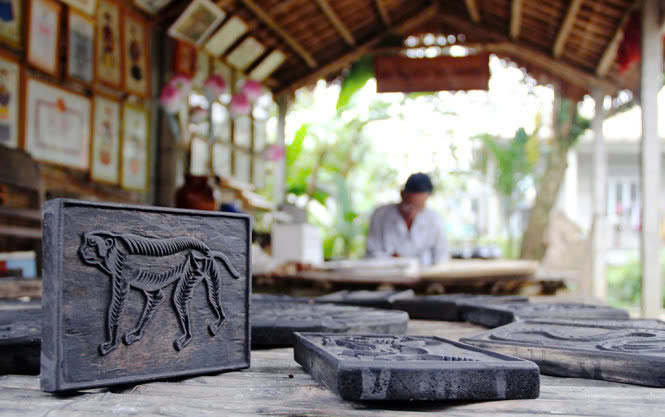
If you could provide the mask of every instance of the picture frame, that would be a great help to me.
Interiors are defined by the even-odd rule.
[[[267,78],[281,66],[286,59],[286,55],[281,51],[276,49],[271,52],[257,65],[250,72],[248,77],[253,80],[261,82]]]
[[[55,77],[59,76],[60,69],[59,62],[60,29],[62,5],[53,0],[31,0],[28,17],[28,36],[26,62],[30,65],[37,69]]]
[[[68,42],[67,43],[67,54],[66,77],[71,80],[83,83],[89,85],[93,83],[94,79],[95,49],[95,36],[96,34],[95,21],[91,18],[71,7],[68,14],[67,29]]]
[[[89,165],[92,104],[89,98],[81,94],[64,89],[54,83],[48,82],[28,75],[24,80],[23,117],[22,124],[25,141],[24,149],[32,155],[34,159],[56,165],[68,167],[79,170],[89,170]]]
[[[226,58],[227,62],[236,69],[240,71],[244,71],[262,55],[266,50],[265,46],[258,41],[253,36],[249,36],[242,41],[239,45],[230,52]]]
[[[123,104],[122,117],[121,166],[121,186],[125,189],[144,192],[148,190],[149,178],[149,151],[150,147],[149,126],[149,112],[143,107],[128,103]]]
[[[19,62],[17,58],[6,53],[0,51],[0,145],[12,148],[19,148],[19,117],[21,94],[20,90],[22,75],[22,70]]]
[[[134,0],[134,5],[146,12],[153,15],[158,13],[164,8],[173,2],[173,0]]]
[[[90,161],[90,175],[92,180],[103,183],[115,185],[119,183],[120,175],[121,118],[122,103],[112,97],[96,93],[93,99],[92,138]]]
[[[0,19],[0,40],[14,49],[21,50],[22,48],[23,32],[23,16],[25,11],[24,0],[8,0],[6,7],[10,8],[4,13],[7,20]]]
[[[169,29],[168,33],[171,37],[185,41],[198,46],[202,45],[207,39],[217,28],[226,16],[225,12],[210,0],[194,0],[185,10]]]
[[[94,16],[95,14],[97,4],[97,0],[60,0],[64,3],[90,16]]]
[[[173,40],[174,44],[173,49],[174,52],[173,57],[173,70],[176,74],[180,73],[189,77],[194,77],[196,72],[197,54],[196,48],[188,43],[180,40]]]
[[[95,80],[110,87],[120,89],[123,84],[123,74],[122,35],[120,22],[122,15],[121,9],[118,3],[114,0],[99,0],[97,8],[97,29],[95,51]]]
[[[220,57],[243,35],[248,31],[249,27],[243,20],[236,16],[231,16],[207,42],[205,46],[205,51],[214,57]]]
[[[129,93],[141,97],[148,97],[150,94],[150,81],[149,34],[147,21],[135,13],[125,13],[122,26],[124,74],[123,74],[125,89]]]

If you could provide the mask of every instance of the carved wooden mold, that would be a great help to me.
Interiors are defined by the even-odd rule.
[[[411,319],[424,319],[446,321],[462,321],[458,306],[466,302],[474,302],[480,304],[499,304],[504,303],[527,302],[529,298],[521,296],[499,296],[483,295],[461,294],[446,294],[442,295],[427,295],[395,300],[393,304],[393,308],[408,312]]]
[[[291,346],[293,342],[293,332],[300,332],[363,333],[368,332],[373,333],[402,334],[406,333],[409,318],[407,313],[399,311],[390,311],[359,307],[328,304],[288,303],[284,302],[258,301],[251,304],[252,346]]]
[[[465,301],[460,304],[460,313],[463,320],[491,328],[498,327],[522,319],[552,318],[559,319],[597,319],[618,320],[630,318],[628,313],[624,310],[607,306],[576,303],[508,303],[488,305],[471,301]]]
[[[295,360],[314,378],[346,400],[485,400],[538,398],[539,393],[539,370],[534,363],[477,348],[437,337],[378,335],[343,335],[319,333],[296,333],[294,352]]]
[[[527,320],[513,323],[470,338],[461,339],[466,343],[534,361],[538,364],[543,374],[604,380],[660,387],[665,387],[665,323],[655,320]]]
[[[43,301],[45,313],[42,346],[42,390],[58,391],[249,367],[248,295],[250,286],[249,237],[251,226],[249,217],[219,213],[97,203],[68,200],[54,200],[46,203],[44,210],[44,280]]]
[[[314,300],[318,303],[329,303],[370,307],[376,308],[389,309],[393,308],[395,301],[414,297],[414,290],[394,291],[390,290],[380,291],[370,291],[362,290],[356,291],[343,290],[322,296],[318,297]]]

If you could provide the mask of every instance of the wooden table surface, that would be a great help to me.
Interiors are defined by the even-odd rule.
[[[269,415],[300,416],[405,416],[428,415],[473,416],[559,415],[572,416],[665,416],[665,389],[660,389],[600,381],[569,378],[541,377],[541,393],[539,399],[465,403],[437,402],[413,403],[345,402],[317,383],[294,361],[291,349],[253,350],[251,369],[217,375],[196,377],[174,382],[159,382],[97,390],[64,396],[57,396],[39,391],[38,376],[0,375],[0,416],[80,417],[109,415],[118,416],[171,416],[175,417]],[[416,335],[434,335],[455,339],[480,332],[485,329],[469,324],[411,320],[409,333]]]

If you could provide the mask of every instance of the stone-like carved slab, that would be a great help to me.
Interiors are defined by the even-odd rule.
[[[42,313],[41,308],[20,308],[0,311],[0,374],[39,374],[40,348]]]
[[[604,380],[659,387],[665,387],[665,323],[657,320],[567,320],[525,320],[497,328],[473,337],[462,339],[465,343],[534,361],[538,364],[542,373],[550,375]]]
[[[460,313],[463,320],[491,328],[502,326],[520,319],[538,319],[542,318],[553,319],[596,319],[619,320],[630,318],[628,313],[624,310],[607,306],[575,303],[509,303],[486,305],[465,300],[460,306]]]
[[[397,291],[388,290],[382,291],[365,291],[367,290],[353,291],[343,290],[315,298],[316,303],[331,303],[345,305],[351,305],[378,308],[387,309],[391,309],[396,301],[400,300],[413,298],[415,296],[413,290]]]
[[[281,302],[260,301],[252,303],[251,312],[252,338],[252,346],[293,346],[293,333],[298,332],[364,333],[396,334],[401,335],[406,333],[409,318],[407,313],[399,311],[382,310],[360,307],[325,304],[287,303]]]
[[[297,333],[294,349],[295,360],[314,378],[346,400],[488,400],[537,398],[539,394],[539,370],[534,363],[476,348],[437,337],[378,335],[343,335],[312,333]]]
[[[529,298],[522,296],[499,296],[483,295],[461,294],[446,294],[442,295],[434,295],[418,296],[413,298],[396,300],[393,304],[393,308],[408,312],[411,319],[422,319],[446,321],[462,321],[459,311],[459,306],[466,302],[474,302],[480,304],[493,304],[523,302],[527,302]]]
[[[251,222],[250,217],[219,213],[97,203],[68,200],[53,200],[46,203],[44,210],[44,273],[43,306],[45,317],[42,335],[41,384],[44,391],[62,391],[249,367],[249,341],[248,302],[250,284],[249,241]]]

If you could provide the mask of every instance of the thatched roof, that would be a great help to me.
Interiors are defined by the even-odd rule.
[[[217,4],[231,16],[240,16],[251,28],[245,36],[253,36],[267,48],[264,56],[276,47],[287,54],[287,59],[279,69],[271,75],[269,82],[276,93],[288,92],[322,78],[330,78],[363,55],[376,52],[377,47],[399,46],[408,35],[429,32],[437,34],[464,34],[465,42],[510,59],[531,71],[540,79],[559,82],[569,88],[587,91],[596,86],[612,92],[619,88],[636,89],[638,72],[634,69],[620,75],[615,62],[616,51],[629,15],[638,2],[629,0],[321,0],[216,0]],[[174,15],[174,9],[183,9],[188,2],[181,0],[162,13]]]

